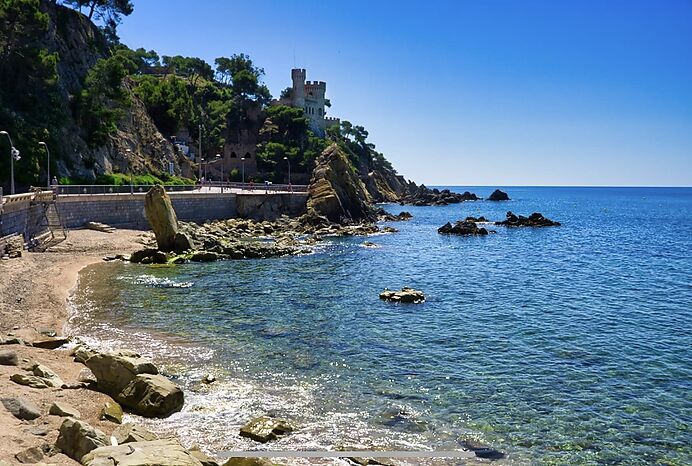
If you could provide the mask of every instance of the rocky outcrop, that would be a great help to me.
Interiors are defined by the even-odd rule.
[[[269,416],[261,416],[251,420],[240,429],[240,436],[248,438],[263,443],[276,439],[280,436],[284,435],[293,431],[294,427],[286,420],[274,418]]]
[[[487,200],[492,201],[506,201],[510,200],[508,194],[498,189],[496,189],[487,199]]]
[[[453,225],[449,222],[438,229],[438,233],[443,234],[450,234],[466,236],[481,236],[488,235],[488,231],[482,227],[479,228],[474,221],[464,220],[466,221],[458,221]]]
[[[391,302],[412,303],[421,303],[425,301],[425,296],[423,292],[409,287],[404,287],[399,291],[394,291],[386,289],[378,296],[382,300]]]
[[[560,223],[546,218],[540,213],[535,212],[528,217],[513,214],[511,211],[506,213],[506,220],[500,222],[496,222],[495,224],[509,227],[537,227],[560,226]]]
[[[423,185],[419,187],[412,183],[408,193],[400,198],[400,204],[410,204],[416,206],[432,206],[430,205],[440,206],[459,203],[466,201],[475,201],[480,199],[475,194],[468,191],[460,194],[446,189],[440,190],[436,188],[430,189]]]
[[[140,374],[135,376],[123,390],[116,396],[116,400],[124,406],[128,407],[135,413],[145,417],[166,417],[173,413],[181,410],[184,404],[184,393],[178,386],[162,375],[144,374]]]
[[[147,193],[145,199],[145,213],[150,226],[155,235],[159,251],[167,252],[175,250],[176,246],[176,236],[178,232],[178,223],[176,214],[171,202],[170,197],[163,187],[158,185],[151,188]]]
[[[346,155],[337,144],[331,144],[317,159],[310,183],[306,217],[310,219],[326,219],[330,222],[339,223],[344,223],[375,220],[374,210],[372,206],[372,199],[365,187],[354,171]]]
[[[122,466],[202,466],[201,462],[184,449],[177,439],[170,439],[143,441],[114,446],[106,446],[92,450],[80,460],[83,466],[111,466],[115,465]]]
[[[60,427],[58,436],[55,446],[65,454],[79,462],[88,453],[97,448],[107,446],[109,443],[105,434],[99,430],[92,427],[88,423],[71,418],[66,418]]]

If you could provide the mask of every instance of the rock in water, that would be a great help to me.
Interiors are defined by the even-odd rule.
[[[353,171],[346,155],[336,144],[331,144],[318,158],[311,179],[307,204],[307,218],[325,218],[332,222],[341,223],[348,221],[376,221],[375,211],[371,204],[372,200],[364,184]]]
[[[156,185],[150,189],[145,198],[145,213],[151,228],[155,235],[158,247],[162,251],[168,252],[176,250],[176,236],[178,232],[178,224],[176,215],[169,196],[162,186]]]
[[[141,374],[134,377],[130,382],[116,397],[117,401],[123,405],[133,410],[137,414],[147,417],[165,417],[182,409],[184,402],[184,393],[179,387],[162,375]]]
[[[380,292],[379,298],[383,300],[392,302],[413,303],[421,303],[425,301],[425,296],[423,292],[408,287],[404,287],[399,291],[394,291],[386,289],[381,293]]]
[[[253,419],[242,427],[240,430],[240,436],[248,438],[263,443],[273,440],[292,431],[294,427],[285,420],[273,418],[269,416],[260,416],[260,417]]]
[[[81,463],[85,466],[103,466],[107,465],[130,466],[202,466],[202,463],[184,449],[177,440],[169,439],[136,442],[115,446],[108,446],[95,449],[82,458]]]
[[[23,420],[33,420],[41,416],[40,410],[34,403],[26,399],[16,398],[2,398],[2,403],[7,410],[17,418]]]
[[[546,218],[540,213],[534,212],[528,218],[521,215],[516,215],[510,211],[506,215],[506,220],[501,222],[496,222],[496,225],[501,225],[511,227],[537,227],[558,226],[562,225],[560,223]]]
[[[63,422],[59,430],[59,435],[55,444],[63,453],[79,462],[84,455],[97,448],[109,445],[107,438],[104,433],[92,427],[88,423],[71,418],[67,418]]]
[[[438,233],[443,234],[452,234],[466,236],[481,236],[488,235],[488,231],[484,228],[479,228],[474,221],[468,219],[464,221],[458,221],[453,225],[449,222],[438,229]]]
[[[505,201],[510,200],[508,194],[498,189],[496,189],[488,198],[488,200],[493,201]]]

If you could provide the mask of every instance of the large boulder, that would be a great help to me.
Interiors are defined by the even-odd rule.
[[[134,377],[140,374],[159,374],[156,366],[150,361],[130,352],[117,352],[97,353],[86,360],[85,364],[93,373],[97,380],[97,386],[98,390],[115,397],[127,386]]]
[[[81,463],[85,466],[111,466],[115,465],[122,466],[202,466],[201,462],[185,450],[176,439],[168,439],[136,442],[115,446],[107,446],[95,449],[81,459]]]
[[[67,418],[63,422],[59,429],[59,433],[55,446],[68,456],[79,462],[84,455],[97,448],[109,445],[108,439],[104,433],[99,430],[92,427],[88,423],[71,418]]]
[[[375,221],[376,217],[371,197],[362,181],[358,177],[349,161],[347,156],[337,144],[331,144],[318,158],[311,179],[307,204],[307,218],[325,218],[331,222],[342,223],[349,221]]]
[[[178,232],[178,224],[176,215],[169,196],[165,190],[161,185],[156,185],[147,192],[145,199],[145,213],[151,228],[155,235],[158,247],[162,251],[174,251],[176,248],[176,236]]]
[[[165,417],[182,409],[184,402],[184,393],[178,386],[162,375],[146,374],[138,374],[129,383],[116,397],[117,401],[130,409],[137,414],[147,417]]]

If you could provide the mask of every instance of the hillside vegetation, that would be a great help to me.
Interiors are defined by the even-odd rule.
[[[264,70],[242,53],[217,58],[213,65],[197,57],[160,56],[153,50],[133,50],[119,42],[116,26],[137,6],[126,0],[0,0],[0,130],[8,131],[22,155],[15,168],[17,186],[41,185],[46,183],[46,152],[39,142],[46,142],[51,152],[51,172],[65,182],[119,182],[133,175],[166,181],[171,163],[176,181],[181,176],[195,178],[197,167],[175,149],[171,137],[181,133],[188,134],[197,148],[200,126],[204,158],[221,152],[227,140],[244,130],[256,135],[258,178],[282,182],[287,165],[283,157],[289,158],[293,172],[312,173],[317,156],[335,141],[348,155],[352,169],[362,179],[375,200],[393,200],[406,189],[406,184],[385,158],[367,139],[368,133],[363,127],[343,121],[340,127],[329,128],[326,139],[314,135],[301,109],[271,104],[272,96],[263,82]],[[9,184],[9,140],[0,135],[0,180],[6,190]],[[229,173],[225,176],[231,179],[238,174]]]

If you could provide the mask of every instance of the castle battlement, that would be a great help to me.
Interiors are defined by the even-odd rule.
[[[292,85],[291,106],[303,109],[304,113],[310,120],[311,126],[318,134],[323,134],[326,126],[325,96],[326,90],[326,81],[306,81],[306,69],[295,68],[291,70]],[[337,124],[335,119],[330,119],[330,125]]]

